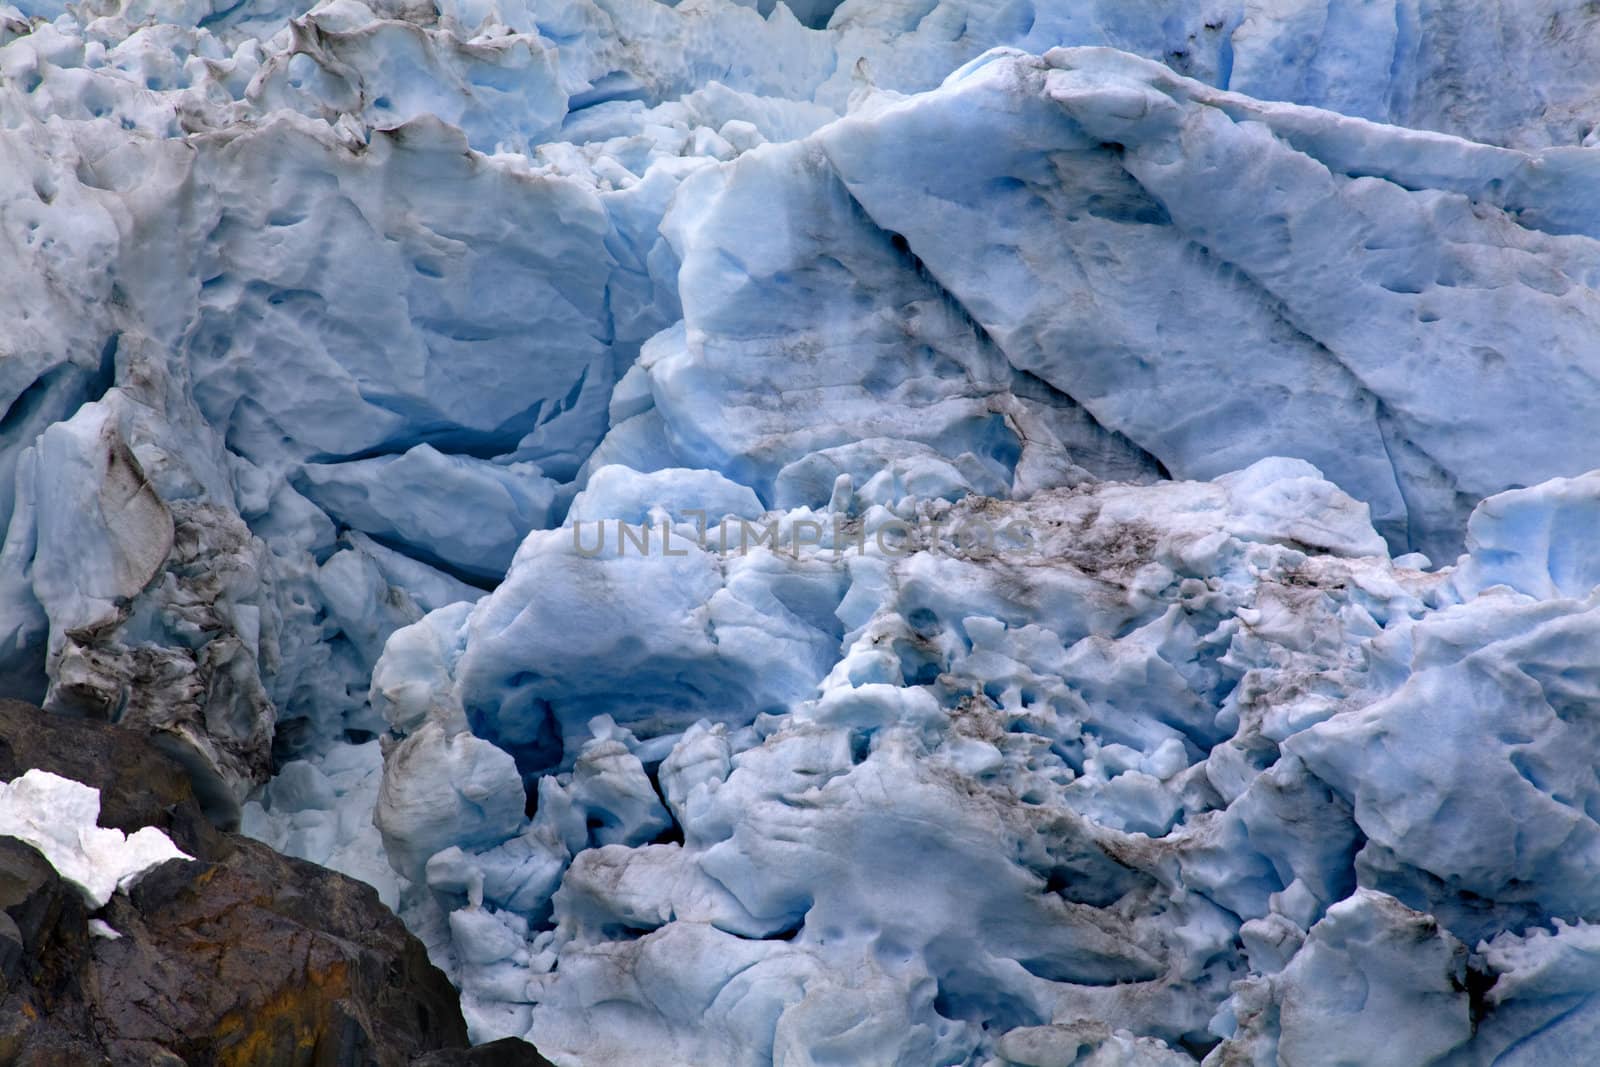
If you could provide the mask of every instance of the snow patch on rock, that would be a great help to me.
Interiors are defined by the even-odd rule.
[[[100,809],[99,790],[48,772],[33,768],[10,783],[0,783],[0,836],[16,837],[38,850],[65,879],[78,887],[91,909],[103,907],[117,890],[130,888],[147,871],[171,859],[194,859],[179,849],[161,829],[147,826],[129,835],[118,829],[98,827]]]

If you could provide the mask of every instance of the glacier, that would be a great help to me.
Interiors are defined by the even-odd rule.
[[[1576,1061],[1600,1031],[1600,667],[1600,112],[1594,105],[1600,14],[1579,0],[757,0],[245,0],[27,0],[0,6],[0,684],[7,694],[140,730],[183,763],[213,820],[373,884],[456,983],[474,1040],[524,1036],[559,1064],[1518,1065]]]

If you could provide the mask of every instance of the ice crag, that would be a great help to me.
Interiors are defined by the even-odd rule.
[[[1165,1042],[1153,1062],[1181,1062],[1225,1037],[1212,1063],[1495,1062],[1551,1062],[1572,1035],[1539,1028],[1588,995],[1586,977],[1516,1007],[1493,999],[1514,944],[1546,966],[1600,910],[1593,886],[1600,850],[1592,648],[1600,581],[1581,557],[1600,496],[1594,476],[1495,497],[1474,513],[1469,556],[1434,574],[1390,559],[1364,508],[1299,461],[1269,460],[1209,483],[1093,484],[1008,503],[973,499],[913,507],[902,487],[837,491],[829,511],[772,514],[781,550],[701,551],[697,522],[653,515],[657,555],[644,557],[617,531],[654,501],[649,482],[607,500],[615,518],[530,536],[503,586],[472,608],[444,610],[394,635],[375,675],[374,699],[412,733],[391,752],[377,818],[390,854],[430,887],[406,906],[460,975],[469,1017],[484,1033],[527,1033],[550,1054],[602,1062],[648,1046],[671,1062],[1033,1063],[1136,1062],[1133,1036]],[[984,550],[988,528],[1027,534],[1026,551]],[[791,559],[797,525],[820,518],[821,544]],[[441,778],[460,807],[451,836],[439,828]],[[519,766],[538,799],[532,818],[518,824]],[[764,640],[747,641],[751,608],[760,606]],[[921,528],[903,545],[892,508]]]
[[[88,0],[0,7],[0,670],[7,692],[144,731],[185,763],[212,818],[376,884],[458,982],[474,1037],[527,1036],[558,1063],[805,1064],[1537,1064],[1568,1061],[1600,1031],[1599,757],[1600,467],[1600,174],[1594,98],[1600,15],[1579,0],[1167,0],[732,3],[727,0],[337,0],[316,4]]]

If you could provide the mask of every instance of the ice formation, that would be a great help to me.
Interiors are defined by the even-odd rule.
[[[0,837],[16,838],[37,849],[65,880],[75,884],[92,910],[105,906],[117,889],[131,887],[145,872],[171,859],[191,859],[159,828],[146,826],[131,834],[99,826],[100,800],[96,789],[49,772],[33,768],[10,783],[0,782]],[[95,930],[99,936],[119,937],[107,927]]]
[[[144,730],[184,761],[214,818],[373,883],[458,983],[474,1037],[527,1036],[557,1063],[1023,1065],[1558,1063],[1600,1033],[1600,667],[1600,313],[1599,13],[1579,0],[796,0],[322,0],[29,0],[0,8],[0,257],[0,684],[10,693]]]

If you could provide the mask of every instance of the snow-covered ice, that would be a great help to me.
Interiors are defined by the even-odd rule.
[[[1600,732],[1600,296],[1600,13],[1580,0],[795,0],[246,0],[25,0],[0,11],[0,684],[6,692],[148,732],[184,762],[213,818],[376,885],[458,984],[475,1038],[527,1035],[556,1063],[1046,1065],[1558,1063],[1600,1031]]]
[[[100,806],[98,789],[43,770],[32,769],[10,782],[0,782],[0,836],[15,838],[37,849],[65,880],[76,886],[91,909],[103,908],[117,890],[129,888],[148,870],[172,859],[189,859],[159,827],[144,827],[131,834],[98,825]],[[94,931],[101,937],[118,937],[107,928]]]

